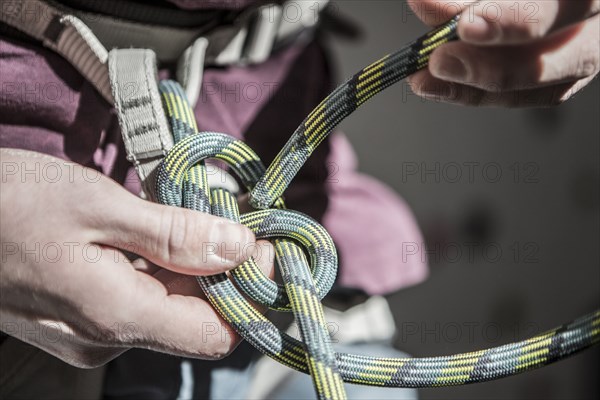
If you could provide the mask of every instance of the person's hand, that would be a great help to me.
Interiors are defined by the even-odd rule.
[[[600,69],[600,18],[597,14],[600,9],[600,0],[483,0],[478,2],[445,0],[408,0],[411,7],[419,18],[431,26],[439,25],[460,12],[458,27],[459,41],[446,44],[435,50],[431,56],[428,69],[420,71],[408,79],[412,90],[423,97],[459,104],[515,107],[524,106],[544,106],[561,104],[592,81]]]
[[[262,241],[257,245],[253,233],[243,226],[204,213],[151,203],[138,198],[98,172],[39,153],[1,149],[0,164],[2,168],[0,238],[2,248],[0,291],[0,328],[4,332],[36,346],[75,366],[90,367],[101,365],[131,347],[141,347],[182,356],[210,359],[222,358],[233,350],[240,338],[218,315],[203,295],[193,275],[209,275],[230,270],[254,254],[264,272],[272,276],[272,245]],[[132,252],[142,257],[130,262]]]

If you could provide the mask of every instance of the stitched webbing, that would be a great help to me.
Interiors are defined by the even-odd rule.
[[[141,181],[143,190],[148,198],[155,200],[156,169],[167,152],[173,145],[173,140],[162,107],[157,85],[156,59],[153,51],[137,49],[114,49],[109,54],[109,65],[110,79],[119,121],[128,159],[133,163]]]
[[[42,1],[38,0],[19,1],[11,0],[3,2],[0,12],[0,20],[8,25],[25,33],[31,37],[40,41],[47,47],[58,53],[71,63],[98,91],[110,104],[113,100],[110,88],[106,63],[108,54],[105,48],[86,25],[74,15],[66,15]]]

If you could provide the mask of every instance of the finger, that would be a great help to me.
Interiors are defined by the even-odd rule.
[[[430,26],[437,26],[447,21],[467,8],[471,4],[477,0],[461,0],[457,1],[451,0],[408,0],[407,2],[409,6],[418,18],[422,20],[426,24]]]
[[[154,278],[140,273],[139,280],[140,284],[139,297],[134,303],[138,305],[134,314],[136,323],[139,328],[139,345],[163,352],[183,356],[206,359],[219,359],[225,357],[236,347],[240,340],[239,335],[235,332],[205,299],[195,278],[181,275],[177,277],[172,271],[165,271],[162,275],[163,280],[169,276],[170,282],[168,287],[155,285]]]
[[[128,306],[132,291],[135,286],[135,272],[124,254],[113,249],[92,244],[69,241],[67,247],[58,248],[57,258],[53,261],[42,261],[43,268],[39,268],[25,287],[15,282],[14,293],[23,290],[36,294],[19,307],[11,307],[11,311],[24,325],[42,327],[48,335],[27,335],[28,329],[20,329],[14,334],[25,333],[21,339],[39,347],[72,365],[88,368],[101,365],[125,351],[132,339],[129,335],[128,314]]]
[[[132,266],[137,270],[146,273],[150,275],[154,275],[155,274],[163,269],[155,264],[147,260],[142,257],[138,257],[131,262]]]
[[[256,243],[256,249],[253,253],[253,257],[259,267],[262,271],[264,275],[270,279],[274,279],[275,273],[275,250],[273,246],[269,241],[265,240],[258,240]]]
[[[600,9],[600,0],[560,0],[510,1],[482,0],[471,5],[461,13],[461,17],[458,24],[458,35],[465,42],[476,44],[496,45],[503,44],[519,44],[532,41],[544,37],[550,32],[571,24],[579,22],[597,13]]]
[[[443,102],[460,105],[494,107],[547,107],[561,104],[571,98],[594,78],[593,76],[573,82],[568,82],[536,89],[499,92],[492,92],[469,86],[440,80],[434,77],[425,69],[411,76],[409,83],[413,92],[420,96],[436,102]]]
[[[237,198],[239,210],[240,214],[242,214],[254,211],[253,207],[250,205],[249,200],[250,195],[249,193],[246,193],[242,194]]]
[[[562,82],[570,82],[598,74],[600,54],[600,15],[586,21],[586,22],[567,28],[533,44],[518,46],[501,46],[497,47],[477,46],[461,42],[451,42],[435,50],[430,59],[429,68],[432,75],[440,79],[472,86],[489,91],[505,91],[553,85]]]
[[[267,279],[274,279],[275,275],[275,250],[272,244],[266,240],[258,240],[256,244],[257,244],[252,256],[257,265]],[[253,307],[263,314],[267,311],[267,307],[261,304],[255,302],[246,296],[244,296]],[[236,285],[240,293],[244,292]]]
[[[152,276],[164,285],[168,295],[178,295],[199,297],[206,300],[206,297],[199,285],[197,278],[193,276],[180,274],[166,269],[161,269]]]
[[[176,273],[165,269],[162,269],[153,274],[153,277],[163,284],[169,295],[179,295],[200,297],[205,300],[207,299],[200,287],[196,277]],[[255,251],[253,256],[257,264],[265,276],[273,280],[274,274],[274,247],[267,241],[261,240],[257,242],[257,248],[261,250]],[[266,312],[266,308],[248,299],[253,306],[262,313]]]
[[[248,228],[227,220],[196,211],[150,203],[131,195],[123,190],[114,190],[112,196],[111,203],[117,206],[103,212],[103,215],[95,225],[98,230],[96,241],[135,253],[162,267],[181,273],[192,275],[210,275],[226,271],[240,264],[248,258],[247,247],[255,243],[255,236]]]
[[[89,304],[85,311],[86,320],[94,321],[92,332],[86,336],[92,336],[92,342],[101,342],[104,346],[138,347],[147,348],[176,355],[207,359],[219,359],[230,353],[239,343],[240,338],[217,313],[213,308],[191,284],[195,278],[186,276],[189,280],[177,277],[168,270],[170,284],[166,285],[155,277],[136,270],[126,258],[119,258],[119,252],[106,247],[99,254],[89,251],[88,259],[95,261],[82,263],[71,273],[85,276],[86,280],[94,283],[83,287],[69,287],[79,292],[73,294],[72,298],[84,299],[83,304]],[[178,290],[185,294],[177,294]]]
[[[196,278],[188,275],[179,274],[165,269],[161,269],[152,275],[165,286],[168,294],[176,294],[188,296],[194,296],[206,299],[205,295],[201,289]],[[258,266],[266,277],[273,279],[274,275],[274,248],[267,240],[259,240],[256,244],[257,250],[253,253],[253,257]],[[267,310],[252,301],[253,306],[263,312]]]

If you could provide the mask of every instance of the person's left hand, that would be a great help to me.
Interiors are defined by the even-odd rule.
[[[412,75],[409,82],[414,92],[421,96],[447,102],[468,105],[490,105],[510,107],[555,105],[564,102],[592,81],[600,69],[600,16],[596,15],[600,10],[600,0],[484,0],[474,3],[470,1],[457,2],[452,0],[408,0],[411,7],[420,19],[432,26],[439,25],[460,12],[458,34],[461,40],[443,45],[432,53],[428,68]]]

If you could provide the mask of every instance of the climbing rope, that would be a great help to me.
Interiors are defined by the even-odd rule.
[[[427,387],[457,385],[491,380],[512,375],[548,364],[580,351],[598,342],[600,338],[600,310],[527,340],[490,349],[448,356],[421,358],[379,358],[333,352],[320,301],[332,287],[337,271],[337,255],[332,239],[323,227],[306,215],[286,209],[281,195],[312,152],[342,120],[375,94],[427,65],[430,53],[443,43],[457,39],[456,28],[457,20],[453,19],[443,26],[432,31],[401,50],[385,57],[365,68],[335,90],[310,113],[267,169],[252,149],[243,142],[225,134],[212,132],[198,132],[193,112],[187,103],[184,91],[175,81],[160,82],[161,95],[176,143],[161,164],[157,179],[157,197],[161,203],[209,213],[244,224],[253,231],[258,239],[269,239],[273,241],[284,285],[278,285],[263,274],[252,258],[231,271],[231,279],[225,274],[196,278],[213,306],[241,336],[266,355],[287,366],[311,375],[319,399],[345,399],[343,382],[390,387]],[[259,210],[240,215],[235,195],[224,189],[209,187],[204,159],[214,158],[227,163],[249,191],[251,204]],[[278,311],[293,311],[302,341],[297,340],[281,331],[251,305],[247,298]]]

